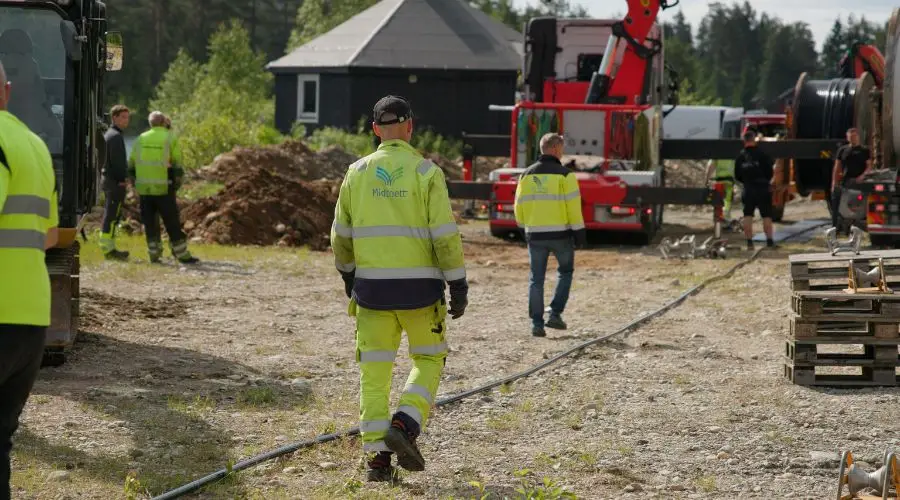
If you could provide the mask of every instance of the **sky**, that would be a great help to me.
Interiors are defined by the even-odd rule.
[[[751,4],[757,12],[765,12],[772,16],[778,17],[787,22],[803,21],[809,24],[819,49],[838,15],[845,19],[852,13],[858,18],[863,15],[867,20],[881,23],[887,21],[895,7],[900,6],[897,0],[751,0]],[[579,4],[587,8],[593,18],[609,18],[627,12],[627,0],[570,0],[571,4]],[[708,9],[709,0],[681,0],[678,6],[665,10],[661,15],[662,21],[670,20],[680,8],[695,31]],[[539,4],[538,0],[512,0],[519,7]],[[721,0],[726,4],[735,3],[730,0]]]

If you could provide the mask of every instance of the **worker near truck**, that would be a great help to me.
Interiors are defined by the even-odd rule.
[[[723,185],[724,189],[724,196],[723,217],[724,221],[731,221],[731,209],[733,200],[734,188],[734,173],[735,165],[734,160],[724,159],[709,160],[706,172],[706,177],[708,180],[713,173],[712,181]]]
[[[532,321],[532,336],[546,337],[545,327],[564,330],[568,327],[562,318],[569,296],[574,268],[574,249],[585,245],[586,233],[582,212],[580,191],[575,172],[564,167],[561,162],[564,146],[564,137],[555,133],[547,133],[540,140],[541,155],[536,163],[527,168],[522,174],[517,185],[514,206],[515,217],[519,226],[523,227],[528,245],[530,265],[528,314]],[[544,282],[550,253],[556,258],[558,265],[558,279],[548,320],[544,322]]]
[[[111,260],[127,260],[130,252],[117,250],[115,243],[115,227],[118,223],[127,191],[126,184],[128,173],[128,166],[127,153],[123,132],[128,127],[130,120],[130,111],[125,105],[117,104],[111,108],[110,113],[112,125],[104,134],[107,150],[107,160],[103,173],[103,186],[105,198],[105,203],[99,245],[105,257]]]
[[[872,169],[872,162],[869,148],[861,144],[857,128],[852,127],[847,130],[846,135],[848,143],[840,147],[836,153],[832,176],[831,191],[832,223],[834,227],[838,228],[840,202],[843,189],[853,183],[861,181]]]
[[[758,211],[763,220],[763,226],[767,241],[767,247],[774,247],[772,213],[772,181],[774,170],[774,162],[768,155],[758,149],[756,132],[751,129],[746,129],[743,134],[744,147],[734,161],[735,165],[735,181],[742,183],[743,219],[743,228],[748,250],[754,250],[752,227],[754,212]]]
[[[129,165],[128,175],[139,196],[141,216],[144,227],[150,261],[156,263],[160,261],[163,253],[159,220],[161,218],[169,237],[171,253],[180,263],[191,264],[199,262],[188,250],[187,239],[181,228],[180,218],[175,195],[183,173],[180,146],[172,131],[166,128],[167,117],[159,111],[154,111],[148,116],[151,129],[140,135],[134,144],[128,161]]]
[[[350,166],[340,188],[331,235],[335,264],[343,279],[345,292],[350,300],[348,314],[356,319],[356,359],[360,368],[360,430],[369,481],[393,481],[397,474],[391,463],[394,453],[400,466],[409,471],[424,471],[425,461],[416,443],[427,422],[436,397],[448,350],[446,316],[456,319],[463,315],[467,304],[468,287],[461,238],[450,203],[446,180],[441,169],[425,158],[409,143],[413,130],[413,114],[409,103],[401,97],[387,95],[376,103],[373,110],[373,131],[382,140],[376,151]],[[392,371],[402,332],[406,332],[413,367],[395,413],[389,410]],[[445,284],[449,286],[450,306],[448,311],[444,294]]]
[[[19,420],[40,368],[45,341],[46,330],[50,323],[51,296],[49,276],[45,261],[45,250],[57,244],[58,207],[55,175],[49,150],[41,139],[8,110],[12,89],[0,62],[0,182],[0,500],[9,500],[12,496],[10,486],[12,437],[18,428]]]

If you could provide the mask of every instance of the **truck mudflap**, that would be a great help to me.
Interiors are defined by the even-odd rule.
[[[78,332],[79,324],[80,302],[79,285],[80,262],[79,255],[80,245],[78,241],[74,241],[70,247],[49,249],[46,254],[46,263],[50,279],[51,289],[51,323],[47,330],[45,348],[44,365],[58,365],[65,361],[65,351],[74,344]]]

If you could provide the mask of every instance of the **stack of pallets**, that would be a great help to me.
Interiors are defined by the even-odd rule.
[[[792,286],[792,314],[785,350],[784,377],[799,385],[853,386],[898,385],[896,369],[900,364],[898,349],[900,345],[900,250],[884,251],[864,251],[857,255],[844,252],[834,256],[828,253],[790,255]],[[887,286],[898,293],[871,293],[861,289],[856,293],[846,293],[849,286],[849,266],[852,258],[854,266],[868,270],[878,266],[878,260],[882,259]]]

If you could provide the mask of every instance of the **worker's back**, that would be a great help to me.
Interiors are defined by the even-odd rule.
[[[335,235],[350,239],[332,242],[337,258],[349,260],[352,240],[352,260],[355,264],[355,292],[361,306],[376,309],[410,309],[428,306],[443,297],[444,282],[464,277],[461,244],[447,194],[445,178],[441,169],[422,157],[411,145],[400,139],[383,142],[376,152],[362,159],[351,166],[344,181],[336,214]],[[451,263],[459,259],[458,267]]]
[[[565,239],[572,237],[572,231],[584,230],[584,224],[581,208],[580,192],[576,174],[563,166],[557,158],[544,154],[538,162],[524,171],[517,185],[515,208],[516,219],[520,226],[524,227],[528,239]]]
[[[0,149],[4,158],[0,159],[0,170],[5,170],[4,178],[0,180],[0,277],[0,324],[18,324],[48,327],[50,319],[50,283],[45,261],[44,249],[47,230],[57,224],[58,217],[55,190],[55,177],[49,152],[45,143],[9,112],[0,111]]]
[[[180,150],[172,132],[164,127],[156,126],[140,135],[134,144],[129,160],[135,167],[135,187],[139,195],[166,195],[169,190],[169,182],[168,169],[172,162],[180,161]]]

